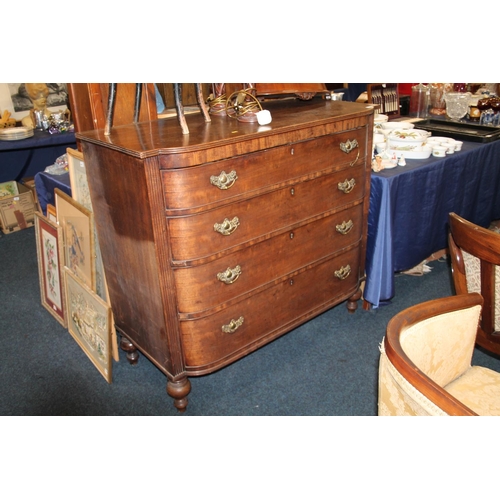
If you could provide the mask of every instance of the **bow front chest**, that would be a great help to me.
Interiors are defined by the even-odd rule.
[[[139,351],[146,356],[167,376],[167,391],[180,411],[185,409],[190,388],[189,376],[205,375],[228,365],[344,300],[350,313],[356,309],[364,273],[373,124],[373,109],[363,104],[322,100],[265,102],[272,115],[272,123],[266,126],[215,116],[206,124],[201,115],[188,115],[189,135],[183,135],[175,118],[114,127],[108,137],[100,130],[78,133],[85,160],[96,225],[116,328],[122,336],[121,345],[133,363]]]

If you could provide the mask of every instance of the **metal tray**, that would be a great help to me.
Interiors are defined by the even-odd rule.
[[[500,128],[480,125],[469,122],[454,122],[446,120],[434,119],[431,118],[413,122],[416,129],[422,129],[431,132],[432,134],[462,140],[476,142],[491,142],[500,139]]]

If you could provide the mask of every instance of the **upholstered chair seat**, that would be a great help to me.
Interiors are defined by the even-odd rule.
[[[472,356],[482,308],[483,300],[480,294],[474,293],[433,300],[409,308],[397,314],[389,323],[380,349],[378,415],[500,415],[500,374],[481,366],[471,366]]]

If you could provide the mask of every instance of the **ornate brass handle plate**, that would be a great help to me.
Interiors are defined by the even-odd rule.
[[[352,141],[348,140],[348,141],[344,143],[340,143],[340,149],[347,154],[348,154],[354,149],[359,147],[359,145],[357,139],[355,139]]]
[[[217,279],[222,282],[226,284],[231,284],[235,282],[241,274],[241,268],[238,264],[236,267],[232,269],[229,267],[223,272],[219,272],[217,275]]]
[[[236,230],[240,223],[238,217],[234,217],[231,221],[226,217],[223,222],[214,224],[214,231],[218,232],[223,235],[227,236],[231,234]]]
[[[224,170],[218,176],[214,175],[210,177],[210,183],[215,186],[222,190],[226,190],[232,187],[238,178],[236,171],[232,170],[228,175]]]
[[[353,178],[349,180],[347,179],[343,182],[339,182],[338,185],[338,189],[343,192],[347,194],[351,192],[356,184],[355,179]]]
[[[334,272],[334,274],[338,279],[343,280],[347,278],[350,274],[351,272],[351,268],[349,264],[347,265],[342,267],[338,270]]]
[[[240,316],[237,320],[232,319],[229,324],[225,325],[222,326],[222,331],[225,333],[233,333],[242,325],[244,321],[244,317]]]
[[[351,219],[348,222],[344,221],[340,224],[336,225],[336,231],[344,235],[348,234],[352,229],[354,225]]]

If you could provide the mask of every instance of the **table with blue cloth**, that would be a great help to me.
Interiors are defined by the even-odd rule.
[[[366,263],[365,302],[374,307],[389,303],[395,294],[395,273],[411,269],[421,263],[434,253],[447,248],[448,226],[448,214],[453,211],[468,220],[483,227],[488,227],[492,220],[500,219],[500,140],[488,143],[464,142],[462,150],[442,158],[431,157],[424,160],[406,160],[406,166],[399,166],[376,173],[372,172],[371,183]]]
[[[48,166],[52,165],[59,156],[63,155],[68,147],[76,149],[76,142],[74,132],[68,132],[57,134],[51,134],[46,131],[35,130],[33,136],[29,138],[15,141],[0,141],[0,182],[4,182],[14,180],[19,181],[24,177],[33,177],[37,173],[44,170]]]
[[[55,205],[54,189],[58,188],[67,194],[71,196],[71,192],[69,172],[58,175],[52,174],[45,172],[39,172],[34,176],[35,186],[39,204],[43,214],[47,215],[47,204]]]

